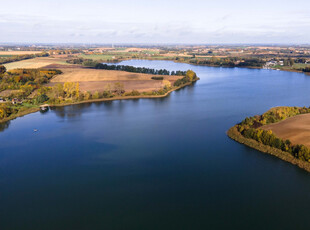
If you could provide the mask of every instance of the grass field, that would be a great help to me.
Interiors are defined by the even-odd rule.
[[[303,144],[307,146],[308,147],[310,147],[310,114],[301,114],[303,115],[299,115],[292,117],[280,122],[268,125],[263,126],[262,128],[266,130],[270,129],[274,132],[277,137],[284,139],[288,139],[294,144]]]
[[[117,57],[115,55],[99,54],[94,54],[88,55],[82,54],[77,57],[80,57],[86,59],[101,60],[105,61],[112,60]]]
[[[60,59],[45,57],[37,57],[39,58],[28,59],[20,61],[4,64],[4,65],[8,71],[13,69],[24,68],[28,69],[33,68],[41,68],[48,65],[55,64],[61,64],[65,65],[67,64],[64,59]]]
[[[310,64],[296,63],[292,66],[283,66],[277,65],[273,68],[279,69],[286,70],[297,70],[302,69],[306,67],[310,67]]]
[[[3,57],[11,57],[15,55],[4,55],[0,54],[0,58]]]

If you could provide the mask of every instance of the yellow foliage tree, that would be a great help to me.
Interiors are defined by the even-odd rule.
[[[169,89],[171,88],[171,82],[168,80],[163,80],[162,82],[164,86],[164,88]]]
[[[196,73],[194,71],[190,70],[189,69],[186,73],[186,77],[187,77],[191,80],[189,81],[193,81],[196,77]]]

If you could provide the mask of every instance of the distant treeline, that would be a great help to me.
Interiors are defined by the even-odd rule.
[[[293,116],[301,114],[310,113],[310,108],[302,107],[278,107],[270,110],[262,115],[253,117],[247,118],[237,125],[236,126],[239,133],[246,138],[253,139],[262,144],[272,147],[276,148],[289,153],[296,158],[306,161],[310,162],[310,149],[303,145],[294,145],[288,140],[284,140],[277,137],[274,134],[271,130],[266,130],[260,129],[261,126],[277,122]]]
[[[218,66],[229,67],[253,67],[257,68],[262,67],[265,63],[266,62],[262,60],[257,58],[251,58],[241,59],[233,57],[222,58],[218,58],[212,57],[214,58],[206,59],[196,59],[198,58],[192,59],[191,58],[190,63],[200,65]]]
[[[30,59],[37,57],[46,57],[50,55],[47,53],[40,53],[38,54],[32,54],[20,55],[4,57],[0,57],[0,64],[4,64],[12,62],[19,61],[23,60]]]
[[[149,68],[141,67],[137,67],[125,65],[111,65],[99,63],[94,67],[97,69],[114,70],[130,72],[139,73],[149,74],[158,75],[171,75],[186,76],[186,71],[171,71],[171,72],[165,69],[162,69],[158,70]]]
[[[91,59],[77,58],[75,59],[71,59],[66,61],[67,63],[72,64],[79,64],[83,65],[87,67],[90,67],[98,69],[110,70],[114,70],[130,72],[139,73],[149,74],[158,75],[169,75],[186,76],[186,71],[171,71],[171,72],[165,69],[160,69],[158,70],[149,68],[141,67],[137,67],[126,65],[111,65],[100,63]]]

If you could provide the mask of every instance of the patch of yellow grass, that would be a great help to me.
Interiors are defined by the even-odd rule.
[[[29,69],[37,68],[41,68],[48,65],[55,64],[66,64],[66,62],[64,60],[56,59],[45,57],[38,57],[38,58],[22,60],[22,61],[13,62],[5,64],[4,65],[8,71],[14,69],[22,68]]]

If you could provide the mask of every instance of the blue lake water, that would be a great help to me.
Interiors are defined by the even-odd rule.
[[[193,69],[201,79],[195,84],[175,92],[165,98],[153,99],[126,100],[85,104],[56,108],[43,114],[39,112],[22,117],[0,126],[0,230],[23,229],[88,229],[260,229],[309,229],[310,174],[290,164],[237,143],[229,139],[225,133],[228,129],[248,116],[260,114],[275,106],[310,106],[310,77],[304,74],[269,70],[203,67],[164,61],[130,60],[120,64],[162,69],[175,70]]]

